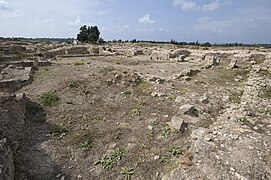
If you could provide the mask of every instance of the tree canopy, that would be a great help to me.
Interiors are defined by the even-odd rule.
[[[81,42],[86,42],[95,43],[99,40],[100,32],[97,26],[90,26],[92,27],[88,26],[88,27],[85,25],[81,27],[80,30],[79,34],[77,36],[77,40]]]

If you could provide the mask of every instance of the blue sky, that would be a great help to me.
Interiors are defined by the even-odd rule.
[[[80,27],[85,24],[90,25],[97,25],[101,32],[101,36],[106,40],[120,39],[125,40],[137,39],[142,40],[147,40],[168,41],[172,39],[179,41],[194,41],[218,43],[229,42],[256,43],[271,43],[271,0],[0,0],[0,36],[5,37],[75,37]]]

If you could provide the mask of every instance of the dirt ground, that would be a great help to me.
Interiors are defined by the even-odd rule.
[[[271,96],[270,49],[263,52],[234,49],[217,49],[209,51],[201,49],[197,50],[189,49],[192,53],[187,61],[181,62],[174,60],[150,60],[149,55],[125,56],[121,55],[107,56],[93,56],[71,57],[60,56],[53,58],[51,66],[38,67],[33,74],[33,81],[15,93],[24,93],[29,100],[26,106],[27,112],[26,116],[25,135],[15,155],[15,179],[44,180],[52,179],[71,180],[75,179],[92,180],[113,179],[122,180],[136,179],[140,180],[151,179],[175,180],[180,179],[271,179],[271,137],[270,100]],[[198,55],[203,52],[207,56],[217,56],[220,60],[219,64],[209,64]],[[229,68],[232,59],[239,54],[237,64]],[[245,52],[253,54],[247,60]]]

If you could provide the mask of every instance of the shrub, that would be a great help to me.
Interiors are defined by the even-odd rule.
[[[82,61],[78,61],[74,62],[74,65],[77,66],[81,65],[85,65],[85,62],[81,60]]]
[[[49,107],[56,105],[57,103],[60,99],[54,92],[47,92],[45,93],[44,93],[38,97],[38,101],[44,106],[51,106]]]

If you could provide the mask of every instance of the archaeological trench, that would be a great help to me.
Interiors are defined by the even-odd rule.
[[[267,48],[237,47],[232,48],[212,47],[182,46],[166,44],[126,43],[113,43],[102,45],[77,45],[58,43],[11,41],[0,43],[0,180],[17,180],[81,179],[85,180],[120,179],[205,180],[267,180],[271,178],[271,50]]]

